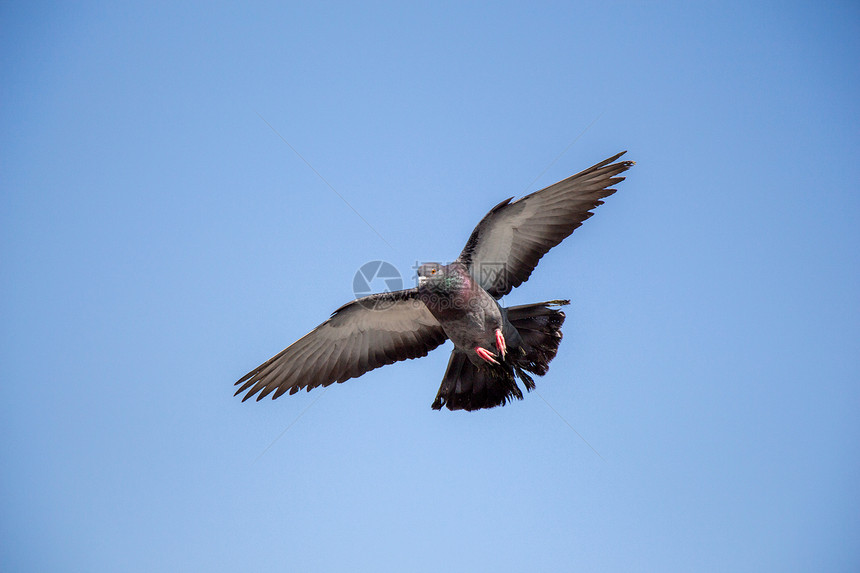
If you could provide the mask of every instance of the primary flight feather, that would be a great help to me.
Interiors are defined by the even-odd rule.
[[[630,161],[618,161],[624,151],[566,179],[514,201],[510,197],[493,208],[474,229],[459,257],[449,265],[430,263],[418,267],[418,287],[359,298],[337,309],[327,321],[237,381],[237,395],[246,392],[243,401],[257,394],[257,401],[274,392],[273,397],[344,381],[395,361],[423,357],[450,338],[455,346],[432,408],[472,410],[503,405],[512,398],[523,399],[516,381],[518,377],[529,391],[535,387],[531,374],[543,376],[558,350],[565,314],[557,308],[568,303],[565,299],[504,308],[496,301],[527,280],[542,256],[581,225],[625,177],[618,176],[634,164]]]

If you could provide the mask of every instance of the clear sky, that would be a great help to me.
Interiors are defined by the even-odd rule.
[[[1,571],[858,571],[860,564],[860,13],[857,2],[571,3],[202,3],[20,2],[0,6],[0,370],[3,392],[0,407],[0,567]],[[473,413],[430,410],[448,358],[450,343],[420,360],[397,364],[325,390],[245,404],[233,396],[233,381],[320,323],[353,296],[354,273],[367,261],[390,261],[410,284],[416,261],[449,261],[458,254],[475,224],[498,201],[539,189],[626,148],[637,165],[596,215],[543,259],[529,281],[504,299],[506,305],[569,297],[563,345],[536,392],[507,407]]]

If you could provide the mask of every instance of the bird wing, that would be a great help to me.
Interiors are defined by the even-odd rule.
[[[625,179],[617,176],[633,165],[632,161],[614,162],[626,152],[621,152],[577,174],[513,202],[510,198],[498,204],[484,217],[474,230],[457,260],[467,266],[471,275],[484,289],[497,298],[505,295],[527,280],[542,256],[568,236],[594,213],[590,211],[603,203],[602,199],[616,192],[610,187]]]
[[[236,382],[240,386],[235,395],[247,391],[243,401],[260,392],[257,401],[274,391],[273,399],[288,391],[291,395],[303,388],[311,389],[356,377],[376,368],[402,360],[423,357],[447,339],[440,324],[417,297],[417,288],[372,295],[355,300],[337,309],[330,318],[306,335]]]

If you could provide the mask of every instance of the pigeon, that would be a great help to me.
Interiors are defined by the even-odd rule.
[[[544,376],[560,345],[565,314],[559,309],[570,301],[556,300],[503,308],[498,301],[528,279],[542,257],[583,223],[602,200],[617,191],[611,187],[626,179],[619,175],[635,164],[631,161],[618,161],[624,151],[561,181],[514,201],[512,196],[492,208],[473,231],[459,257],[449,264],[427,263],[417,269],[418,287],[363,296],[336,309],[328,320],[237,381],[236,396],[244,392],[243,402],[256,394],[258,401],[272,393],[272,398],[342,382],[398,361],[423,357],[450,338],[454,348],[432,408],[471,411],[502,406],[514,399],[523,400],[518,378],[529,392],[536,387],[532,375]]]

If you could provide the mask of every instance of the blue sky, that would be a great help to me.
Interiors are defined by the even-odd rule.
[[[856,571],[860,563],[860,166],[860,48],[860,11],[855,3],[708,3],[308,4],[32,3],[0,7],[0,189],[0,282],[2,403],[0,413],[0,568],[4,571],[527,571]],[[546,186],[623,149],[638,163],[596,216],[545,257],[529,281],[506,298],[505,305],[570,297],[561,351],[535,393],[509,406],[472,414],[430,411],[451,346],[331,388],[255,403],[232,397],[234,381],[350,301],[354,274],[366,261],[389,261],[409,280],[416,261],[448,261],[458,254],[474,225],[498,201]]]

